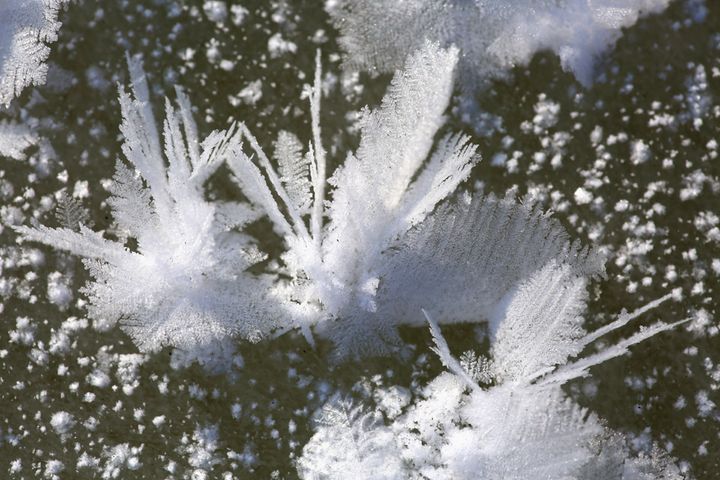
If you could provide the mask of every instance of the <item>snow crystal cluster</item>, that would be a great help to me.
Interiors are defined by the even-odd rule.
[[[508,69],[517,65],[526,65],[535,53],[542,50],[551,50],[558,56],[564,69],[573,73],[580,82],[587,85],[593,82],[594,65],[598,57],[620,37],[622,28],[632,26],[640,16],[664,10],[671,0],[631,0],[627,1],[605,0],[525,0],[512,2],[471,0],[428,0],[406,1],[384,0],[328,0],[325,6],[344,36],[339,40],[347,55],[346,63],[351,67],[368,70],[391,71],[403,64],[406,56],[421,46],[425,40],[437,41],[442,45],[456,44],[462,53],[460,68],[460,86],[469,92],[486,85],[489,80],[505,76]]]
[[[519,451],[517,458],[491,457],[489,465],[459,464],[456,450],[471,445],[510,445],[528,436],[539,444],[547,433],[573,432],[562,440],[573,447],[601,436],[600,424],[562,398],[558,385],[586,373],[588,367],[626,352],[627,347],[673,325],[658,325],[606,350],[553,371],[600,336],[629,322],[633,314],[587,335],[582,328],[587,280],[602,273],[602,257],[569,241],[561,227],[536,208],[508,198],[467,194],[448,199],[476,161],[475,149],[464,136],[447,135],[431,148],[450,98],[458,52],[429,44],[408,58],[404,71],[397,73],[379,109],[365,112],[360,124],[360,146],[329,179],[319,125],[321,71],[318,64],[315,86],[310,93],[313,137],[306,152],[295,135],[281,131],[275,144],[276,168],[244,125],[213,133],[200,142],[186,96],[178,89],[178,110],[167,100],[163,150],[149,103],[148,88],[138,63],[129,59],[134,97],[120,89],[125,155],[141,176],[119,162],[109,201],[118,227],[111,241],[77,221],[59,229],[17,227],[25,240],[37,240],[82,256],[94,280],[86,288],[92,317],[120,321],[142,351],[169,345],[185,350],[204,349],[234,334],[253,340],[279,329],[299,327],[312,343],[314,330],[332,340],[340,357],[387,353],[402,344],[396,328],[401,324],[424,325],[420,311],[445,323],[488,321],[494,353],[487,375],[499,384],[486,394],[480,393],[474,379],[452,358],[435,322],[430,320],[442,360],[475,391],[460,417],[469,416],[468,430],[447,433],[448,445],[434,445],[437,466],[450,468],[449,478],[464,478],[479,469],[491,476],[507,462],[519,472],[511,478],[524,478],[529,461]],[[260,214],[266,214],[287,247],[272,271],[260,274],[242,273],[265,258],[258,240],[240,232]],[[251,204],[229,203],[216,205],[205,200],[202,185],[224,161]],[[482,420],[488,409],[500,409],[488,418],[515,417],[519,431],[487,426],[499,438],[486,437]],[[569,463],[547,452],[569,474],[603,458],[586,451]],[[52,425],[65,433],[73,421],[58,413]],[[455,401],[443,407],[458,411],[462,387],[455,386]],[[241,140],[246,139],[255,157],[247,155]],[[304,461],[314,464],[312,443]],[[549,421],[539,424],[531,417],[544,414]],[[422,460],[410,460],[423,472]],[[550,469],[541,478],[559,476]],[[324,201],[328,185],[333,200]],[[557,442],[558,453],[567,448]]]
[[[571,293],[564,300],[582,300],[586,280],[603,272],[600,256],[571,242],[557,224],[532,206],[475,194],[445,200],[467,176],[477,157],[467,137],[447,134],[429,154],[450,97],[458,51],[430,44],[409,58],[405,70],[397,74],[379,110],[367,111],[360,122],[360,146],[328,180],[318,118],[320,105],[319,68],[311,98],[313,139],[306,154],[296,136],[280,131],[274,150],[280,174],[245,126],[212,133],[200,143],[186,96],[178,90],[179,112],[167,102],[164,127],[166,166],[140,66],[130,60],[134,99],[121,90],[125,154],[147,185],[122,163],[118,164],[109,202],[114,211],[118,241],[109,241],[79,222],[60,229],[17,227],[26,240],[41,241],[84,257],[94,281],[86,287],[92,317],[120,321],[143,351],[170,345],[187,349],[200,348],[234,334],[254,341],[277,329],[299,327],[312,344],[312,328],[335,343],[339,357],[387,354],[401,344],[397,326],[418,323],[420,309],[427,309],[444,322],[490,322],[495,329],[516,301],[525,309],[520,281],[530,280],[542,290],[548,280]],[[266,258],[260,241],[239,232],[260,213],[267,215],[287,247],[274,270],[261,274],[241,273]],[[201,185],[225,161],[250,204],[214,204],[205,200]],[[242,147],[241,137],[246,137],[262,171]],[[325,202],[326,182],[331,187],[332,201]],[[126,246],[129,238],[138,242],[135,250]],[[534,315],[550,315],[549,307]]]
[[[31,84],[39,85],[45,82],[48,67],[43,63],[49,54],[49,47],[45,44],[55,41],[60,24],[57,19],[58,12],[68,0],[5,0],[0,6],[0,105],[5,106],[27,86]]]
[[[125,138],[123,152],[134,169],[118,162],[109,200],[116,224],[115,240],[109,240],[77,221],[58,229],[24,227],[17,229],[29,239],[42,241],[84,257],[86,266],[95,280],[85,290],[90,302],[90,314],[95,318],[116,321],[123,319],[123,325],[141,350],[146,351],[169,345],[186,349],[201,348],[235,334],[255,340],[276,321],[272,306],[263,300],[269,285],[263,276],[237,275],[263,259],[234,228],[241,227],[257,217],[252,208],[238,204],[212,204],[205,200],[202,185],[228,156],[239,148],[238,132],[233,128],[220,132],[213,132],[200,142],[187,97],[178,89],[178,110],[167,101],[162,144],[149,102],[147,85],[139,64],[129,59],[134,98],[121,89],[120,100],[124,120],[120,128]],[[138,245],[133,250],[126,245],[130,239]]]
[[[304,448],[297,466],[301,476],[308,479],[341,479],[351,467],[362,471],[357,478],[415,479],[426,478],[449,479],[501,478],[513,479],[542,478],[604,479],[609,480],[684,479],[677,467],[658,449],[650,456],[629,457],[623,437],[605,427],[597,417],[567,398],[560,387],[570,379],[587,375],[588,367],[627,352],[627,347],[674,325],[659,324],[598,353],[566,363],[587,345],[668,298],[662,299],[636,312],[623,314],[614,322],[591,333],[586,333],[578,316],[584,305],[560,284],[553,293],[536,292],[552,284],[551,276],[528,282],[522,297],[494,330],[491,326],[491,358],[480,357],[471,351],[465,352],[460,361],[454,358],[435,321],[425,312],[435,343],[434,349],[448,370],[426,385],[415,403],[401,402],[404,414],[381,407],[375,412],[366,412],[340,397],[333,397],[320,413],[317,432]],[[541,304],[556,306],[557,310],[536,308]],[[384,423],[383,410],[391,423]]]

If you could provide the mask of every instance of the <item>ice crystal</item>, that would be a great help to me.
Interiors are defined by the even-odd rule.
[[[56,212],[56,218],[63,227],[73,230],[79,229],[81,225],[93,227],[88,210],[76,199],[69,196],[65,193],[63,193],[58,201],[58,206]]]
[[[550,263],[556,264],[563,273],[562,279],[579,288],[584,287],[585,278],[601,274],[603,270],[602,258],[598,253],[583,247],[577,242],[570,242],[564,230],[557,221],[530,202],[517,202],[510,196],[500,199],[492,195],[484,196],[477,193],[473,198],[463,197],[456,202],[442,205],[424,223],[413,229],[389,256],[389,260],[384,264],[383,275],[387,280],[378,295],[383,298],[394,299],[394,303],[386,314],[401,315],[421,322],[416,314],[421,308],[425,308],[444,323],[486,320],[495,323],[504,306],[516,296],[518,284]],[[402,280],[413,278],[412,285]]]
[[[306,446],[303,457],[299,459],[297,467],[301,478],[338,478],[338,472],[353,472],[354,478],[363,479],[380,479],[393,480],[399,478],[396,474],[402,467],[402,459],[391,429],[383,425],[382,418],[372,413],[363,412],[362,408],[340,397],[335,397],[325,407],[318,420],[319,425],[323,425],[314,441]],[[331,444],[339,448],[328,448]]]
[[[0,157],[7,157],[22,161],[25,157],[24,151],[31,146],[37,144],[38,140],[29,127],[24,125],[6,121],[0,121]]]
[[[0,105],[6,105],[26,87],[31,84],[39,85],[44,83],[47,75],[47,67],[44,63],[49,53],[49,48],[46,44],[56,40],[60,23],[57,19],[59,11],[68,0],[4,0],[0,5]]]
[[[448,200],[478,159],[466,136],[446,134],[430,153],[451,94],[458,51],[429,44],[409,58],[405,69],[397,73],[379,109],[365,112],[360,124],[360,147],[327,179],[325,151],[321,143],[319,121],[321,71],[318,63],[315,86],[310,93],[313,139],[305,155],[298,137],[281,131],[273,149],[279,173],[245,126],[211,134],[200,147],[187,98],[178,90],[179,112],[168,104],[164,128],[166,169],[142,71],[130,61],[134,99],[121,90],[123,152],[141,176],[119,163],[109,198],[120,241],[109,241],[83,224],[83,217],[64,205],[66,228],[20,228],[26,239],[44,242],[87,258],[86,264],[96,281],[86,288],[93,317],[120,321],[143,351],[166,345],[180,346],[204,356],[229,333],[255,339],[277,326],[300,327],[311,342],[311,328],[334,342],[339,357],[386,354],[399,346],[398,325],[418,325],[419,311],[424,308],[443,323],[489,321],[493,333],[507,306],[527,306],[521,299],[529,294],[519,283],[544,274],[534,282],[564,289],[566,304],[557,306],[558,317],[571,333],[587,279],[603,272],[599,255],[568,240],[560,225],[531,204],[477,194]],[[201,185],[222,161],[227,161],[246,197],[266,214],[285,241],[286,251],[275,277],[249,275],[247,268],[263,259],[261,242],[235,232],[257,217],[253,208],[237,203],[216,205],[205,200]],[[269,294],[287,309],[282,318],[270,319]],[[240,136],[245,136],[262,170],[242,148]],[[137,251],[130,250],[127,238],[137,241]],[[331,201],[325,201],[326,183],[331,187]]]
[[[557,282],[553,285],[545,268],[539,277],[527,282],[529,292],[518,296],[522,312],[513,313],[512,305],[500,323],[499,329],[510,333],[495,335],[492,341],[493,362],[485,361],[485,374],[494,379],[494,385],[484,388],[477,383],[476,369],[466,360],[458,362],[453,356],[435,321],[426,313],[435,343],[434,349],[450,372],[441,374],[424,388],[420,398],[389,425],[377,418],[357,407],[347,416],[334,415],[344,407],[340,399],[332,398],[322,414],[316,433],[305,447],[297,469],[304,479],[343,479],[349,464],[364,465],[372,459],[359,478],[454,479],[494,478],[515,479],[572,479],[643,480],[653,478],[682,479],[677,466],[658,450],[647,456],[631,457],[622,437],[605,427],[597,417],[565,396],[560,386],[569,379],[585,374],[589,366],[623,354],[629,346],[675,325],[660,324],[596,353],[567,364],[568,356],[575,356],[593,341],[628,322],[667,299],[660,299],[630,314],[624,313],[614,322],[589,334],[584,333],[579,322],[567,320],[566,310],[576,313],[583,305],[582,299],[566,291],[567,283],[551,264],[549,269]],[[532,288],[541,284],[545,287],[541,292]]]
[[[28,88],[0,114],[0,318],[6,318],[5,340],[0,348],[0,391],[6,415],[0,429],[0,470],[9,478],[672,478],[679,476],[672,459],[653,450],[653,441],[679,459],[679,470],[699,478],[716,478],[719,364],[716,290],[720,272],[716,121],[718,119],[718,2],[679,0],[666,13],[633,26],[603,67],[598,86],[579,90],[551,50],[536,59],[521,78],[479,97],[488,110],[482,124],[502,131],[478,143],[489,161],[432,207],[427,216],[375,251],[354,250],[363,238],[374,238],[376,207],[388,190],[356,189],[373,200],[347,204],[344,222],[358,222],[335,237],[347,247],[335,249],[348,266],[313,277],[303,269],[313,263],[324,266],[337,185],[325,182],[320,201],[316,195],[318,152],[327,152],[326,178],[344,169],[348,146],[359,141],[358,102],[378,98],[390,76],[340,72],[337,35],[321,11],[323,2],[201,1],[73,2],[52,60],[47,88]],[[230,184],[230,168],[222,165],[203,186],[202,200],[213,209],[213,242],[227,237],[252,256],[255,248],[269,254],[249,269],[217,267],[237,258],[214,249],[222,259],[206,270],[249,292],[245,301],[263,301],[269,290],[281,307],[267,327],[277,333],[298,326],[336,341],[337,351],[348,356],[399,350],[399,356],[329,366],[326,343],[313,351],[296,336],[239,346],[232,328],[170,352],[138,353],[117,330],[108,330],[117,319],[121,324],[139,324],[137,312],[161,324],[169,317],[143,301],[117,305],[118,317],[98,318],[95,303],[117,300],[88,296],[76,288],[89,278],[95,284],[109,277],[87,275],[66,252],[52,253],[32,241],[15,244],[14,224],[58,226],[82,236],[85,229],[151,261],[166,258],[155,243],[166,245],[168,258],[178,251],[175,239],[154,223],[155,194],[144,170],[121,155],[109,86],[126,76],[121,55],[128,49],[141,52],[156,79],[150,93],[182,82],[197,96],[193,112],[201,138],[225,118],[241,118],[260,140],[277,177],[273,181],[244,127],[226,157],[239,157],[239,138],[269,189],[268,208]],[[613,320],[594,312],[673,292],[673,300],[650,314],[662,320],[689,315],[693,321],[641,348],[630,344],[665,327],[644,329],[636,337],[630,324],[593,342],[591,331]],[[185,296],[178,270],[103,262],[120,277],[171,303],[184,296],[196,303],[204,289],[216,291],[210,280]],[[313,83],[304,70],[309,52],[321,44],[329,71],[323,72],[323,149],[304,114],[297,82]],[[313,246],[313,213],[318,205],[321,256],[271,232],[272,203],[291,226],[290,205],[304,222]],[[363,161],[353,148],[353,161],[378,166],[369,178],[384,189],[396,163],[384,146]],[[434,347],[451,372],[439,375],[440,363],[418,339],[427,334],[422,308],[436,322]],[[429,166],[448,129],[433,131],[434,145],[409,179],[404,199]],[[549,1],[481,2],[488,10],[503,5],[530,19],[523,9],[535,8],[536,19]],[[400,122],[384,130],[393,151],[412,147]],[[336,394],[355,403],[330,402],[312,436],[311,413]],[[418,79],[416,105],[438,99]],[[634,355],[601,368],[590,368],[632,347]],[[592,0],[592,5],[623,8],[637,1]],[[493,35],[491,22],[479,21],[473,36]],[[163,154],[160,177],[170,180],[170,155]],[[466,79],[461,49],[458,60],[463,89],[475,88]],[[590,280],[604,271],[597,250],[609,259],[606,278]],[[491,76],[504,75],[507,65],[492,63]],[[7,38],[7,17],[0,14],[0,38]],[[0,0],[0,9],[33,1]],[[112,180],[115,159],[121,157],[123,171]],[[259,220],[246,228],[235,219],[249,216]],[[588,2],[556,1],[559,9]],[[198,368],[174,371],[199,360],[205,375]],[[329,299],[348,300],[335,312]],[[221,200],[252,201],[252,208]],[[534,20],[521,33],[538,32]],[[252,176],[238,176],[238,183],[252,183]],[[587,28],[589,42],[592,22],[572,28]],[[272,181],[285,189],[287,203]]]
[[[327,2],[328,11],[342,34],[340,42],[347,55],[346,62],[350,67],[387,72],[398,68],[407,56],[428,40],[436,41],[445,47],[455,43],[462,53],[459,73],[461,86],[469,92],[495,78],[503,77],[510,67],[527,64],[535,53],[541,50],[551,50],[558,55],[564,69],[573,72],[577,79],[586,85],[592,82],[594,64],[598,56],[618,39],[623,28],[633,25],[641,15],[661,11],[668,5],[669,0],[560,0],[526,0],[511,2],[448,0],[335,0]]]
[[[166,344],[192,351],[231,334],[255,340],[274,325],[269,304],[263,300],[270,284],[263,278],[241,272],[262,259],[234,229],[254,219],[256,214],[247,206],[209,203],[204,197],[203,184],[231,152],[239,148],[239,136],[234,128],[213,132],[200,143],[187,96],[178,89],[178,109],[166,101],[163,149],[149,102],[148,88],[139,63],[129,59],[133,95],[120,90],[120,100],[123,117],[121,130],[125,138],[122,151],[140,176],[122,162],[118,163],[108,202],[113,212],[119,238],[111,240],[81,224],[84,217],[72,214],[68,227],[54,229],[43,226],[18,228],[24,239],[42,242],[85,258],[84,263],[94,280],[84,288],[91,302],[89,309],[93,318],[119,321],[141,350],[154,350]],[[136,241],[137,249],[132,249],[128,239]]]
[[[277,173],[253,136],[244,130],[265,175],[255,165],[247,154],[239,151],[229,162],[246,196],[263,209],[285,240],[287,249],[283,257],[287,274],[294,280],[282,291],[296,308],[296,318],[307,334],[309,325],[320,322],[318,329],[338,342],[340,353],[381,353],[387,351],[386,342],[375,342],[382,328],[394,332],[394,318],[376,319],[376,292],[383,279],[378,276],[393,244],[422,220],[466,178],[475,160],[475,149],[463,135],[444,136],[426,163],[435,134],[444,121],[443,115],[452,90],[457,51],[441,49],[429,43],[425,48],[409,58],[404,70],[396,75],[380,108],[365,112],[360,124],[361,136],[358,152],[349,155],[328,181],[325,152],[320,140],[319,114],[321,73],[318,65],[315,86],[311,93],[313,140],[307,153],[302,155],[299,139],[282,131],[275,145],[275,153],[281,174]],[[332,201],[325,202],[326,181],[332,188]],[[346,337],[354,330],[358,335],[354,341]],[[327,322],[342,325],[339,333]]]

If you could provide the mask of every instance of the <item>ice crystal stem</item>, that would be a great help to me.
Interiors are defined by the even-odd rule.
[[[322,237],[322,229],[324,209],[324,198],[326,174],[326,160],[325,151],[322,145],[320,123],[320,106],[322,93],[321,84],[322,71],[321,58],[321,52],[318,48],[316,55],[316,66],[314,84],[310,98],[312,130],[314,147],[311,154],[314,161],[315,168],[314,183],[314,200],[313,209],[311,215],[311,223],[312,235],[315,246],[318,252],[318,257],[322,258],[321,251]]]
[[[563,384],[570,380],[588,375],[588,369],[612,359],[623,355],[628,352],[630,347],[647,339],[657,334],[674,328],[679,325],[689,321],[689,319],[685,319],[669,324],[661,323],[648,327],[608,348],[597,353],[561,367],[551,374],[546,376],[535,384],[539,386],[548,386],[556,384]]]
[[[452,373],[461,378],[468,387],[473,390],[481,390],[479,386],[471,377],[457,360],[452,356],[447,343],[442,334],[439,326],[431,316],[427,312],[425,309],[421,309],[430,327],[433,340],[436,346],[432,349],[439,357],[444,366]]]
[[[310,236],[308,230],[294,204],[289,197],[282,184],[279,177],[272,166],[268,158],[258,143],[256,139],[243,122],[240,127],[243,134],[248,140],[253,150],[257,155],[260,163],[264,169],[275,191],[285,204],[288,213],[293,223],[296,232],[301,239],[309,242]]]
[[[617,320],[596,330],[585,337],[583,344],[588,345],[600,337],[625,325],[636,318],[650,310],[655,308],[666,301],[672,298],[672,293],[669,293],[664,296],[649,303],[629,313],[625,312],[622,312]]]

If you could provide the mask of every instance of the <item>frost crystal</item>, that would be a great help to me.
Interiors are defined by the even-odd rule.
[[[423,318],[417,315],[422,307],[444,323],[491,321],[491,329],[496,327],[506,305],[518,296],[518,284],[551,264],[563,273],[554,280],[580,290],[585,284],[585,278],[599,275],[603,270],[602,258],[596,253],[568,240],[567,235],[557,221],[530,203],[520,203],[510,198],[499,199],[491,195],[484,197],[478,194],[473,198],[462,198],[454,204],[443,204],[424,223],[413,229],[388,257],[383,269],[385,284],[378,294],[380,298],[394,299],[394,303],[384,314],[413,318],[417,325]],[[405,279],[413,279],[409,284]]]
[[[402,459],[391,429],[383,425],[381,419],[371,413],[363,413],[362,408],[336,396],[326,406],[319,419],[319,423],[324,426],[305,448],[303,456],[299,459],[297,467],[301,478],[312,479],[339,479],[338,472],[353,472],[353,478],[360,480],[373,480],[378,479],[393,480],[399,478],[396,474],[402,467]]]
[[[0,5],[0,105],[8,105],[15,96],[19,95],[23,88],[31,84],[39,85],[45,82],[48,67],[44,63],[49,53],[49,48],[46,44],[57,40],[57,32],[61,24],[57,21],[58,13],[67,0],[4,0]]]
[[[660,299],[630,314],[624,313],[614,322],[590,334],[584,333],[578,313],[584,306],[584,297],[573,292],[565,274],[552,263],[520,287],[521,292],[503,315],[492,339],[493,362],[486,362],[486,370],[496,384],[482,389],[471,371],[466,370],[467,361],[459,362],[452,356],[436,322],[426,313],[435,343],[435,351],[452,374],[443,373],[424,388],[421,399],[410,406],[404,414],[388,425],[379,418],[356,407],[345,416],[332,413],[349,411],[336,397],[329,402],[316,433],[305,447],[298,463],[298,471],[303,479],[343,479],[350,465],[363,465],[364,478],[423,479],[513,479],[646,480],[651,478],[682,479],[678,468],[661,453],[633,458],[629,457],[623,438],[604,427],[598,418],[566,397],[559,385],[585,373],[588,367],[625,353],[629,346],[674,325],[658,324],[596,354],[568,363],[568,357],[575,356],[594,340],[622,326],[667,298]]]
[[[0,157],[7,157],[22,161],[25,157],[24,151],[31,146],[37,144],[38,140],[29,127],[24,125],[5,121],[0,121]]]
[[[427,40],[435,41],[444,46],[455,44],[462,53],[459,74],[461,87],[469,92],[485,84],[491,79],[501,77],[513,66],[527,64],[537,50],[551,50],[558,55],[564,69],[573,72],[578,80],[586,85],[592,82],[594,62],[599,55],[619,38],[621,29],[633,25],[641,15],[661,11],[668,5],[669,0],[524,0],[512,2],[491,2],[479,0],[414,0],[408,1],[386,0],[339,0],[327,3],[329,12],[342,34],[340,42],[346,53],[348,66],[367,70],[392,71],[402,64],[407,55],[419,48]]]
[[[254,340],[284,322],[284,328],[300,327],[311,342],[311,329],[334,342],[341,357],[389,353],[401,344],[396,328],[401,324],[422,325],[420,310],[425,309],[443,323],[489,321],[493,332],[508,305],[523,305],[521,281],[545,274],[541,279],[582,297],[586,279],[603,272],[598,255],[568,241],[559,225],[532,205],[478,194],[447,201],[478,159],[466,136],[447,134],[432,148],[451,94],[458,51],[427,43],[396,75],[379,109],[366,110],[360,124],[360,146],[328,179],[319,123],[321,73],[318,62],[314,89],[310,92],[313,139],[306,154],[298,137],[281,131],[273,151],[279,174],[246,127],[213,133],[200,145],[187,98],[178,90],[179,111],[167,102],[164,129],[166,168],[144,77],[137,62],[130,62],[134,99],[121,89],[123,152],[141,176],[119,163],[109,201],[120,237],[114,242],[89,229],[78,205],[63,204],[60,213],[66,228],[19,228],[25,239],[40,241],[82,256],[95,281],[86,287],[92,317],[120,322],[143,351],[169,345],[181,347],[208,365],[233,354],[210,356],[230,333]],[[257,218],[254,208],[239,204],[212,204],[205,200],[202,183],[226,160],[247,199],[266,213],[287,247],[275,275],[253,276],[245,270],[264,258],[252,237],[234,232]],[[246,154],[239,140],[245,136],[257,160]],[[573,319],[572,303],[565,309],[559,305],[558,314]],[[282,316],[269,305],[288,307]],[[324,201],[329,183],[332,201]]]
[[[64,411],[54,413],[52,417],[50,423],[53,428],[59,435],[63,435],[69,433],[76,423],[72,415]]]
[[[297,322],[309,337],[309,325],[320,322],[318,329],[338,343],[340,354],[385,353],[395,336],[395,318],[380,317],[375,312],[388,306],[377,304],[383,266],[387,261],[390,248],[414,226],[420,224],[430,212],[466,178],[475,160],[475,149],[464,136],[448,135],[441,140],[427,162],[435,134],[444,121],[443,115],[451,95],[457,54],[456,49],[444,50],[428,43],[424,49],[410,57],[404,70],[396,75],[379,109],[365,112],[361,124],[360,148],[350,155],[327,182],[333,187],[331,201],[325,202],[326,174],[325,152],[320,142],[319,112],[321,71],[317,67],[315,87],[311,93],[313,139],[308,152],[302,156],[299,139],[282,131],[275,145],[275,153],[281,174],[277,173],[253,136],[245,129],[245,133],[265,174],[240,150],[229,162],[245,195],[264,210],[286,242],[287,250],[283,257],[287,273],[294,281],[279,288],[295,307]]]
[[[125,139],[122,151],[140,176],[122,162],[118,163],[109,201],[120,237],[113,241],[81,224],[82,218],[74,214],[72,228],[24,227],[18,229],[25,239],[42,242],[85,258],[84,262],[94,280],[84,288],[91,302],[90,313],[94,318],[119,321],[141,350],[153,350],[167,344],[191,351],[234,334],[254,340],[273,326],[274,318],[264,299],[270,283],[264,278],[241,273],[247,268],[262,259],[234,229],[254,219],[256,215],[251,208],[242,205],[212,204],[204,199],[203,183],[227,157],[228,153],[239,148],[239,137],[234,128],[213,132],[200,143],[187,96],[177,90],[179,110],[166,101],[166,119],[164,123],[164,149],[161,143],[150,106],[147,85],[139,63],[129,60],[134,98],[121,88],[120,100],[123,117],[121,129]],[[131,248],[130,239],[136,241],[137,249]]]

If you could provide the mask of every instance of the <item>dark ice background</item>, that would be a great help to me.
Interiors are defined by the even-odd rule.
[[[607,278],[592,283],[587,327],[603,325],[624,308],[631,310],[680,287],[682,297],[641,317],[642,324],[691,318],[690,325],[655,337],[634,348],[631,354],[593,369],[592,378],[572,383],[565,389],[644,450],[654,442],[671,452],[699,479],[720,479],[720,394],[720,338],[717,334],[720,270],[713,271],[712,261],[720,258],[720,240],[713,235],[713,215],[720,215],[720,162],[707,143],[719,136],[720,108],[720,3],[707,1],[707,17],[693,21],[685,1],[675,1],[665,13],[639,21],[598,63],[598,82],[587,90],[562,70],[553,54],[538,53],[528,68],[517,68],[509,81],[496,83],[476,100],[484,110],[502,119],[502,128],[482,138],[452,115],[446,128],[471,132],[484,158],[465,187],[503,194],[510,187],[541,200],[568,228],[571,236],[608,251]],[[65,467],[59,478],[99,478],[112,459],[102,452],[124,443],[142,464],[136,471],[123,467],[118,478],[183,478],[195,469],[187,462],[196,447],[211,452],[205,464],[211,478],[296,478],[293,462],[312,433],[311,414],[334,392],[341,391],[371,405],[374,388],[397,384],[414,390],[442,370],[430,349],[427,331],[404,331],[409,347],[403,359],[373,359],[333,367],[326,360],[327,345],[314,352],[299,335],[238,347],[245,364],[231,375],[208,375],[200,367],[172,370],[168,350],[150,356],[139,368],[139,385],[130,395],[124,393],[111,356],[137,350],[119,327],[101,331],[91,326],[74,335],[71,354],[38,356],[66,318],[84,316],[77,290],[88,278],[79,260],[40,246],[46,260],[40,268],[20,263],[12,230],[0,230],[0,250],[7,264],[0,275],[15,282],[14,293],[1,300],[0,359],[0,477],[5,477],[13,461],[20,458],[23,468],[17,478],[41,478],[50,459],[61,460]],[[34,147],[25,161],[0,159],[2,223],[28,222],[43,196],[88,180],[89,197],[82,200],[98,230],[112,226],[102,181],[111,178],[121,145],[116,83],[126,84],[125,52],[142,55],[154,97],[156,119],[162,119],[162,98],[180,84],[192,99],[201,133],[228,126],[234,120],[245,121],[268,151],[279,130],[291,130],[306,142],[310,135],[308,102],[301,98],[303,84],[311,82],[316,49],[320,47],[329,90],[322,111],[323,138],[333,169],[358,142],[352,120],[363,105],[378,105],[390,76],[343,77],[336,34],[320,2],[242,1],[248,12],[242,25],[214,23],[203,11],[202,2],[147,1],[74,2],[62,16],[64,24],[51,53],[48,85],[28,89],[2,117],[26,121],[52,146],[54,154]],[[71,274],[76,301],[64,311],[46,301],[45,278],[53,270]],[[531,127],[539,94],[560,106],[557,123],[536,133]],[[488,347],[472,341],[473,327],[446,328],[454,352]],[[22,316],[30,317],[36,329],[34,345],[11,344],[9,334]],[[222,169],[208,185],[208,195],[220,198],[239,194]],[[62,410],[72,414],[77,424],[64,439],[49,426],[52,414]],[[280,240],[262,222],[254,227],[272,254],[281,252]],[[297,49],[272,58],[267,41],[278,33]],[[633,165],[630,145],[639,139],[650,147],[646,162]],[[98,368],[112,378],[108,387],[91,386],[87,376]],[[102,459],[99,468],[74,469],[83,452]],[[253,103],[239,93],[247,86],[260,80],[262,96]],[[516,169],[491,162],[516,151],[521,152]],[[595,201],[579,205],[574,194],[580,186],[591,190]],[[675,117],[671,126],[650,126],[651,120],[663,112]],[[39,221],[56,226],[51,206],[40,210]],[[704,89],[692,80],[702,64],[708,80]],[[201,429],[217,426],[217,443],[208,442]],[[603,140],[597,146],[589,139],[596,126],[603,127]],[[563,164],[554,168],[549,159],[561,151]],[[150,420],[162,414],[166,422],[157,428]],[[628,209],[616,211],[615,204],[626,199]],[[174,476],[164,468],[172,461],[177,463]],[[535,152],[546,152],[546,161],[534,160]],[[697,195],[681,201],[684,188]],[[82,401],[87,391],[95,394],[93,402]],[[60,364],[69,367],[66,375],[57,374]],[[543,147],[541,137],[557,140]],[[166,381],[167,393],[157,387]]]

